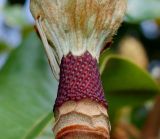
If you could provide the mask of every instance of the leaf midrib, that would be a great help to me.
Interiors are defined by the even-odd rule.
[[[43,130],[49,123],[52,119],[53,117],[53,113],[52,112],[48,112],[48,114],[46,114],[40,117],[35,123],[28,131],[22,139],[35,139],[35,137],[36,137],[41,134],[41,133]]]

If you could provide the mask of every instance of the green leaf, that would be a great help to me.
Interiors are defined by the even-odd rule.
[[[40,42],[36,38],[36,36],[33,32],[24,42],[23,44],[12,52],[5,66],[0,72],[0,130],[0,134],[1,138],[6,139],[34,139],[40,135],[43,130],[48,124],[52,119],[53,116],[52,111],[57,89],[57,82],[54,80],[49,67],[46,59],[44,56],[44,51]]]
[[[160,1],[158,0],[128,0],[128,6],[127,11],[126,18],[125,18],[127,22],[135,23],[140,22],[144,20],[148,20],[160,18]]]
[[[109,104],[109,113],[111,122],[114,123],[118,117],[118,113],[120,109],[126,106],[134,107],[137,106],[141,105],[149,99],[150,99],[156,95],[159,91],[159,89],[156,83],[147,72],[143,70],[136,65],[130,61],[119,56],[110,54],[103,62],[101,65],[102,80],[105,92],[106,98]]]
[[[142,104],[148,99],[152,98],[159,90],[159,89],[156,83],[150,76],[148,73],[137,66],[130,61],[123,58],[119,56],[114,55],[110,55],[104,62],[102,65],[102,67],[101,71],[103,71],[102,75],[102,79],[106,95],[107,98],[111,107],[111,108],[118,109],[121,107],[128,105],[131,106]]]
[[[39,134],[41,135],[34,139],[54,139],[53,134],[54,133],[50,130],[53,128],[53,122],[55,121],[51,121],[45,128],[41,134]]]

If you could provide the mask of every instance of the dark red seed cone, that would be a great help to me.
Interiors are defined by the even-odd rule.
[[[107,107],[107,104],[104,96],[104,92],[100,78],[100,76],[98,68],[97,60],[93,58],[89,52],[87,52],[82,55],[83,56],[73,56],[72,54],[68,54],[67,56],[62,58],[60,69],[60,78],[58,91],[58,95],[56,100],[55,107],[59,107],[64,103],[68,101],[79,101],[87,98],[97,102]]]

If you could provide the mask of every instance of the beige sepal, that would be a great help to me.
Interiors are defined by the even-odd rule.
[[[110,41],[114,34],[115,34],[123,19],[124,14],[126,10],[127,0],[31,0],[30,8],[32,14],[36,21],[36,25],[39,32],[44,33],[40,35],[43,41],[45,38],[44,46],[46,50],[47,56],[54,55],[53,59],[56,59],[56,61],[51,59],[51,57],[48,57],[51,66],[56,77],[60,75],[57,67],[52,67],[55,65],[60,64],[62,57],[67,55],[70,51],[74,56],[80,56],[87,51],[98,61],[101,50],[102,50],[107,42]]]

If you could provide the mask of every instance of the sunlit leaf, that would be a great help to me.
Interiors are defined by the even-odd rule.
[[[34,139],[39,136],[43,130],[51,120],[53,116],[52,111],[57,89],[57,82],[54,80],[49,67],[46,59],[44,56],[44,52],[42,48],[41,43],[35,38],[37,38],[35,34],[30,34],[30,36],[26,39],[22,45],[13,51],[6,64],[0,73],[0,137],[4,139]]]
[[[109,109],[111,113],[115,110],[117,110],[123,107],[124,106],[136,106],[140,104],[143,104],[146,100],[150,99],[158,93],[159,89],[157,86],[156,82],[152,79],[148,73],[140,68],[136,65],[129,61],[119,56],[111,55],[106,59],[102,65],[103,69],[100,69],[103,71],[102,75],[102,79],[106,95],[107,101],[108,99],[110,109]]]

